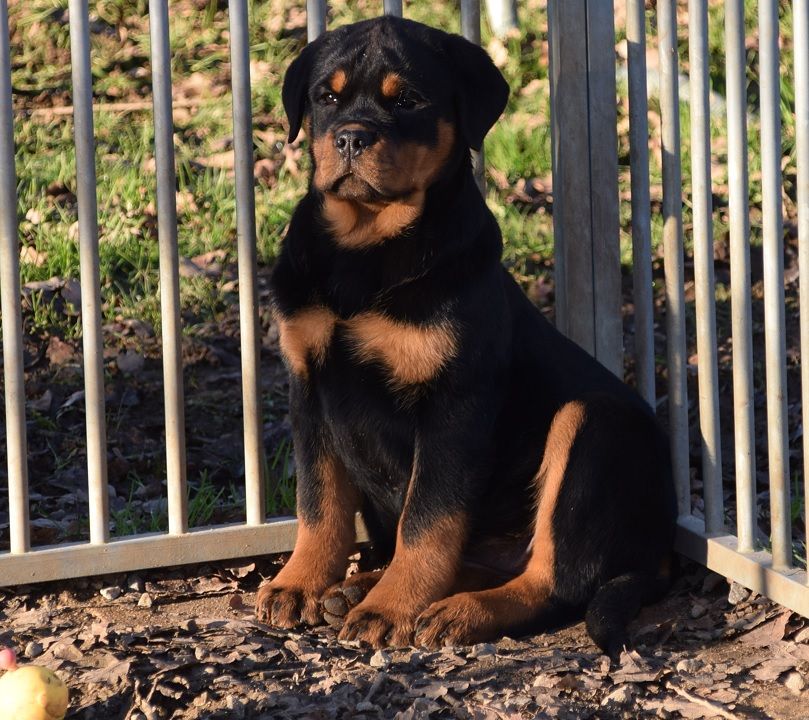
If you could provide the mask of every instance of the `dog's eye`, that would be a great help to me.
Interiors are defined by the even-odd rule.
[[[325,105],[334,104],[338,103],[338,98],[336,94],[331,92],[327,92],[320,96],[320,102]]]
[[[395,102],[395,107],[402,109],[413,109],[418,105],[423,103],[424,101],[422,97],[413,91],[408,90],[400,93]]]

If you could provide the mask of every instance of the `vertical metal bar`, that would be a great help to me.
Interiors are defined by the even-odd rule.
[[[564,64],[561,25],[560,15],[557,11],[558,3],[548,0],[548,60],[549,92],[551,104],[551,177],[560,186],[565,166],[565,149],[564,136],[560,130],[564,124],[565,107],[560,107],[559,100],[560,67]],[[570,318],[567,310],[571,300],[571,294],[567,289],[568,274],[565,229],[567,223],[563,222],[565,192],[555,192],[554,197],[553,228],[553,272],[555,287],[554,310],[556,329],[570,337]],[[585,202],[589,203],[589,195],[583,195]]]
[[[789,569],[792,563],[789,470],[787,429],[787,408],[784,289],[783,284],[783,227],[781,189],[781,141],[778,0],[761,0],[759,4],[759,32],[762,187],[763,239],[763,274],[765,302],[765,345],[767,388],[767,417],[772,551],[774,569]]]
[[[690,100],[691,122],[691,174],[692,186],[694,265],[698,366],[698,390],[706,533],[716,533],[723,528],[724,520],[719,423],[718,375],[716,337],[712,207],[709,87],[708,72],[708,23],[707,0],[689,0],[689,50],[691,93]]]
[[[799,267],[809,267],[809,0],[793,0],[793,46],[795,69],[795,111],[796,133]],[[802,410],[803,414],[804,508],[809,508],[809,360],[801,362]],[[809,279],[805,275],[800,281],[801,358],[809,359]],[[806,547],[809,547],[809,522],[806,522]]]
[[[548,0],[547,9],[548,63],[551,136],[551,162],[552,182],[560,182],[564,165],[564,138],[560,130],[560,116],[563,110],[560,106],[558,88],[563,51],[561,43],[558,14],[558,6],[555,0]],[[569,336],[570,321],[567,309],[570,302],[570,294],[567,290],[567,283],[568,272],[566,258],[566,241],[562,217],[564,206],[560,202],[566,193],[557,191],[554,195],[553,229],[554,235],[554,266],[555,300],[554,304],[555,326],[559,331]],[[589,198],[585,196],[585,202],[589,202]]]
[[[26,552],[30,549],[27,453],[23,359],[22,320],[21,316],[16,183],[8,12],[7,0],[0,0],[0,308],[2,319],[6,434],[10,520],[10,550],[13,554]]]
[[[249,525],[261,525],[265,519],[265,485],[263,475],[263,463],[259,334],[255,208],[253,165],[253,145],[249,53],[249,24],[247,0],[230,0],[229,8],[230,20],[236,197],[239,285],[239,303],[241,346],[246,499],[246,518]]]
[[[165,422],[167,467],[169,532],[173,534],[185,533],[188,528],[183,378],[182,372],[179,265],[177,241],[176,176],[174,161],[171,76],[169,40],[168,5],[166,0],[150,0],[149,5],[155,134],[155,152],[157,179],[158,230],[164,382]]]
[[[103,337],[101,325],[101,312],[94,132],[92,109],[92,79],[90,61],[90,42],[88,8],[87,0],[69,0],[74,119],[74,135],[76,148],[79,233],[83,345],[85,385],[87,456],[90,539],[91,543],[106,543],[109,539],[109,516],[106,441],[103,354]]]
[[[517,4],[517,0],[486,0],[486,9],[491,29],[495,35],[502,38],[507,36],[510,31],[518,30],[520,26]]]
[[[307,38],[310,43],[326,30],[327,9],[326,0],[307,0]]]
[[[738,551],[749,552],[754,550],[756,526],[755,448],[754,421],[751,284],[750,276],[748,154],[744,0],[728,0],[725,4],[725,23],[727,102],[731,283],[735,462]]]
[[[402,0],[384,0],[383,4],[384,10],[385,15],[392,15],[398,17],[403,17],[403,4]]]
[[[648,113],[646,69],[645,5],[644,0],[630,0],[627,5],[627,22],[630,146],[633,257],[633,283],[635,314],[635,352],[637,387],[642,397],[654,408],[655,402],[654,318],[652,289],[650,192],[648,140]]]
[[[682,195],[677,40],[676,0],[659,0],[657,5],[658,15],[658,40],[660,63],[660,86],[663,192],[663,236],[665,279],[669,426],[674,479],[677,491],[679,515],[691,514],[688,436],[688,404],[686,374],[686,348],[682,214]]]
[[[480,14],[480,0],[461,0],[461,25],[462,35],[468,40],[478,45],[481,43]],[[486,195],[485,176],[485,162],[484,149],[482,146],[480,151],[471,151],[474,177],[482,194]]]

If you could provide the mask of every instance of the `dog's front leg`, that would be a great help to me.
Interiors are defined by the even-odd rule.
[[[411,643],[415,622],[421,612],[438,599],[445,597],[455,581],[469,529],[469,510],[474,504],[477,492],[488,469],[488,433],[477,434],[461,419],[455,424],[444,415],[438,425],[430,423],[418,430],[412,474],[398,527],[394,556],[387,570],[361,603],[350,611],[339,636],[341,640],[358,640],[374,647],[407,645]],[[440,416],[443,409],[437,406],[433,410]]]
[[[303,381],[292,378],[290,392],[291,415],[298,477],[297,493],[298,533],[292,556],[276,577],[259,589],[256,601],[256,615],[262,620],[276,626],[288,628],[304,623],[317,624],[323,619],[319,599],[324,591],[345,575],[348,556],[355,541],[355,513],[359,506],[359,495],[349,480],[343,463],[333,450],[327,431],[318,420],[320,414]]]

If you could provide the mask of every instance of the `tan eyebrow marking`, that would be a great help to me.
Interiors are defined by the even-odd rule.
[[[381,86],[382,95],[390,98],[398,96],[404,86],[403,78],[396,73],[388,73],[383,78]]]
[[[333,92],[338,93],[342,92],[347,83],[347,77],[346,72],[342,69],[337,69],[332,75],[329,80],[329,85]]]

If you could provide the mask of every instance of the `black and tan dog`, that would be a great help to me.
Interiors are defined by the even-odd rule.
[[[631,390],[544,320],[501,264],[501,234],[472,177],[469,148],[477,148],[506,105],[509,88],[484,51],[460,37],[400,19],[381,18],[342,27],[312,42],[288,69],[282,94],[293,140],[303,123],[311,144],[313,168],[310,189],[295,211],[272,280],[281,348],[291,375],[290,401],[298,477],[299,535],[290,561],[257,595],[257,616],[281,628],[329,621],[342,626],[340,637],[380,645],[467,643],[542,627],[586,613],[591,636],[612,653],[626,641],[626,622],[664,587],[676,512],[666,441],[647,405]],[[374,542],[391,559],[385,571],[344,577],[359,510]]]

